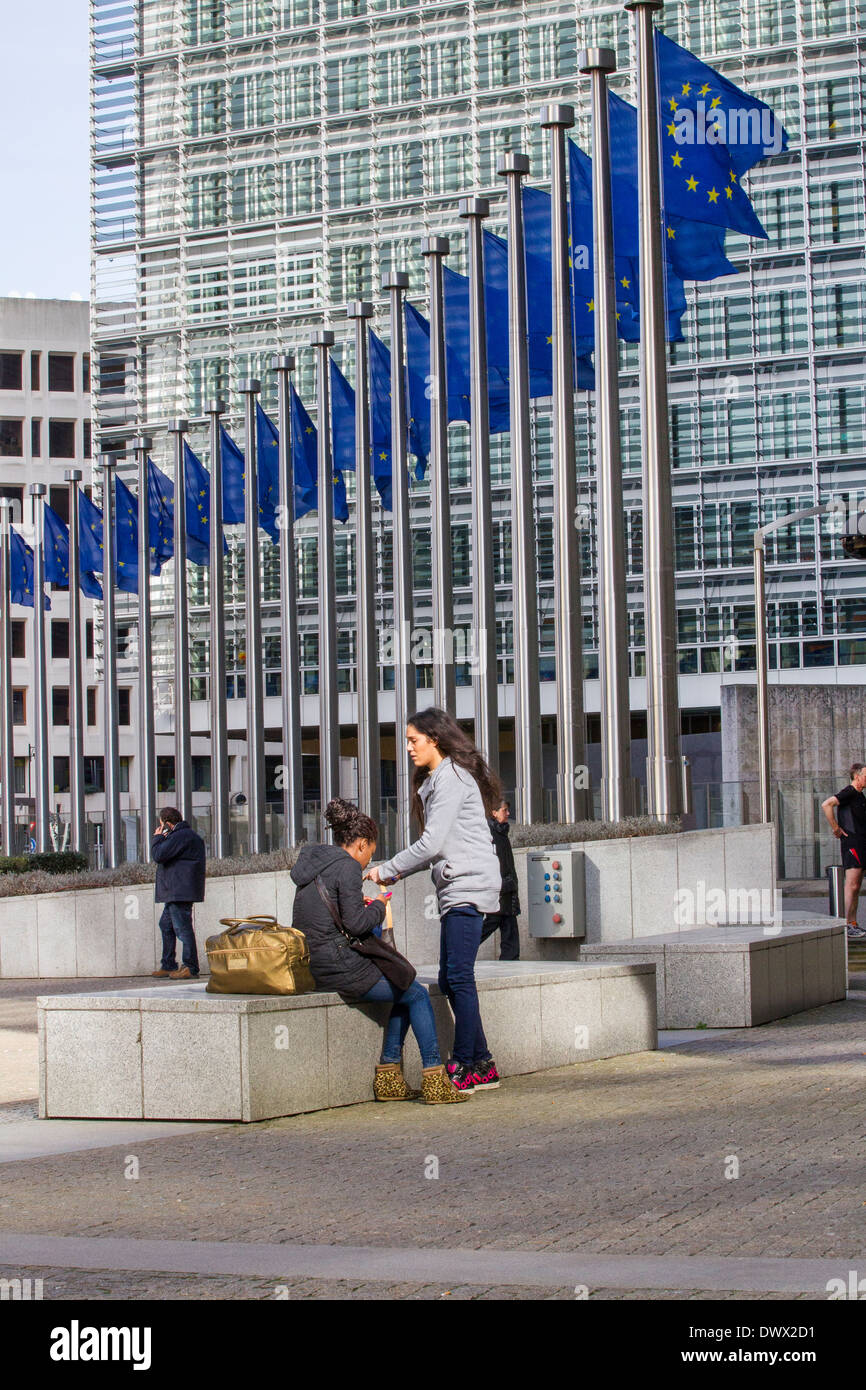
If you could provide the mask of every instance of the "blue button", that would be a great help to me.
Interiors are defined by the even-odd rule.
[[[550,903],[551,899],[549,895],[545,895],[545,902]]]
[[[545,880],[549,880],[550,878],[550,874],[546,872],[544,876]]]
[[[560,895],[555,895],[554,900],[556,902],[561,902],[561,899],[562,900]]]

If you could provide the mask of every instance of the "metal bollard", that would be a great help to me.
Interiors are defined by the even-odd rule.
[[[841,865],[829,865],[826,870],[828,881],[829,904],[828,909],[830,915],[839,918],[845,918],[845,902],[844,893],[845,871]]]

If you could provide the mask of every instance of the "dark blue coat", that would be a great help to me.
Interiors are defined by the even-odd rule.
[[[205,895],[205,875],[206,853],[204,841],[186,821],[181,821],[167,834],[155,834],[151,847],[151,856],[157,865],[155,892],[155,901],[160,903],[177,902],[203,902]]]

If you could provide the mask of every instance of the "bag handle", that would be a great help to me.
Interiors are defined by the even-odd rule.
[[[279,925],[277,917],[266,915],[254,915],[243,918],[228,918],[220,919],[220,924],[229,927],[229,934],[239,931],[246,925],[255,928],[258,924],[269,925]]]

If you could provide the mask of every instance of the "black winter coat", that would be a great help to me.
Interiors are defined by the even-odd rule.
[[[348,1003],[356,1002],[384,977],[374,963],[356,952],[337,927],[319,892],[314,878],[319,875],[334,902],[347,932],[356,937],[368,936],[385,918],[385,903],[379,900],[365,905],[362,890],[362,868],[342,847],[326,844],[303,845],[290,875],[296,886],[292,925],[304,933],[310,952],[311,971],[319,989],[335,991]]]
[[[494,846],[499,860],[502,882],[499,912],[504,915],[520,916],[521,910],[518,894],[518,884],[512,848],[510,843],[508,822],[502,823],[492,817],[488,819]]]
[[[155,891],[155,901],[160,903],[179,902],[203,902],[205,897],[205,876],[206,852],[204,840],[191,827],[188,822],[182,820],[167,834],[155,834],[151,847],[151,857],[157,864]]]

